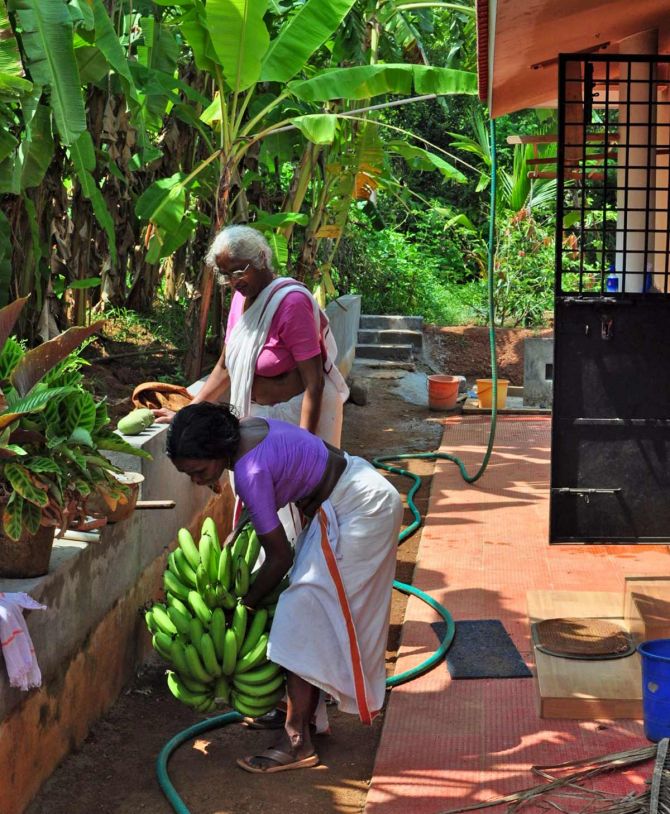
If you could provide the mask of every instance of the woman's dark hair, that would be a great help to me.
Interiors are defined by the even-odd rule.
[[[237,451],[240,441],[240,422],[230,405],[201,402],[181,408],[173,418],[167,434],[167,455],[172,459],[212,459],[231,458]]]

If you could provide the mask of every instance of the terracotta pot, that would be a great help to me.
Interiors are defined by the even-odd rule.
[[[34,536],[25,534],[17,542],[0,533],[0,577],[7,578],[30,578],[44,575],[48,572],[55,531],[54,527],[41,527]]]
[[[113,475],[119,482],[128,487],[129,491],[127,502],[117,504],[116,508],[112,511],[102,498],[97,496],[87,502],[87,507],[91,514],[96,517],[106,517],[108,523],[114,523],[122,521],[128,518],[134,511],[138,498],[141,484],[144,480],[144,476],[136,472],[129,471]]]

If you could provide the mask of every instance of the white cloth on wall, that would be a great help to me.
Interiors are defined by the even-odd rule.
[[[23,609],[36,610],[45,610],[46,606],[39,603],[23,592],[7,593],[0,592],[0,644],[11,686],[16,687],[24,691],[40,686],[42,678],[31,638],[23,614]]]

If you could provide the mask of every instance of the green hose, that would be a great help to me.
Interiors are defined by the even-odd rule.
[[[407,495],[407,501],[414,519],[399,535],[399,545],[414,533],[421,526],[421,517],[413,499],[421,484],[421,478],[407,470],[383,463],[390,460],[413,459],[437,460],[445,459],[456,463],[464,480],[468,483],[475,483],[485,472],[493,449],[497,420],[497,367],[495,347],[493,286],[496,184],[496,159],[495,122],[490,119],[491,175],[490,212],[487,267],[489,335],[492,373],[492,415],[487,449],[481,465],[474,475],[469,475],[462,461],[456,456],[445,453],[420,453],[377,457],[372,462],[375,467],[409,478],[414,481]],[[176,814],[191,814],[169,779],[167,768],[170,757],[179,746],[205,732],[230,724],[240,722],[244,716],[233,711],[207,719],[180,732],[166,743],[159,754],[156,765],[158,783]],[[432,669],[442,662],[453,640],[455,629],[453,618],[447,609],[426,593],[411,585],[394,580],[393,587],[403,593],[415,596],[425,602],[439,614],[447,625],[445,635],[438,648],[430,657],[417,666],[385,680],[388,689],[410,681]]]

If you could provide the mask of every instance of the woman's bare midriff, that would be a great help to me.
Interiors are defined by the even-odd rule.
[[[295,368],[286,372],[273,377],[267,377],[255,375],[253,380],[251,397],[252,401],[260,405],[272,405],[285,402],[305,391],[304,385],[298,369]]]

